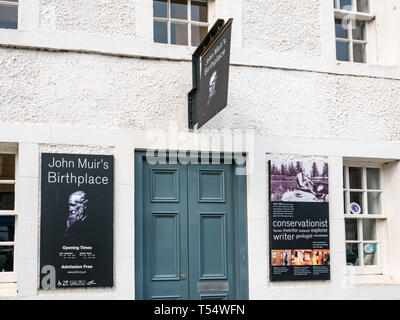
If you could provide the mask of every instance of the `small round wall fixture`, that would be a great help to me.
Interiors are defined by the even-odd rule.
[[[376,251],[376,245],[372,244],[368,244],[364,245],[364,252],[367,254],[371,254]]]
[[[361,208],[359,204],[355,202],[351,202],[353,203],[350,203],[350,213],[355,214],[361,214]]]

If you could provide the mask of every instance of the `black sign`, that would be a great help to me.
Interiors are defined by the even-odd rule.
[[[274,161],[269,161],[269,188],[270,192],[269,207],[270,261],[270,281],[305,280],[330,280],[329,216],[328,171],[328,163],[291,161]]]
[[[40,249],[41,279],[45,276],[42,270],[55,270],[55,288],[72,287],[98,287],[113,286],[113,156],[102,155],[53,154],[43,153],[42,157],[41,192],[41,232]]]
[[[230,52],[231,38],[232,20],[229,20],[222,30],[217,36],[215,40],[209,48],[201,58],[200,92],[198,110],[198,128],[199,128],[206,123],[218,113],[227,106],[228,94],[229,72]]]
[[[227,104],[229,75],[230,45],[231,39],[231,28],[233,19],[229,19],[226,25],[223,19],[218,19],[192,55],[193,84],[193,88],[188,95],[188,127],[191,131],[197,123],[197,128],[199,128],[224,108]]]

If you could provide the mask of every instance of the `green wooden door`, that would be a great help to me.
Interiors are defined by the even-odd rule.
[[[136,227],[137,238],[135,258],[143,261],[137,261],[137,291],[143,292],[142,299],[236,299],[241,298],[237,292],[239,275],[236,268],[240,264],[237,247],[238,242],[234,203],[235,194],[234,181],[234,166],[226,164],[213,165],[189,164],[150,164],[144,160],[141,168],[142,179],[137,179],[143,188],[140,192],[141,199],[136,199],[136,208],[142,206],[143,210],[137,212]],[[137,230],[139,225],[143,225],[143,230]],[[144,279],[138,279],[142,273]]]

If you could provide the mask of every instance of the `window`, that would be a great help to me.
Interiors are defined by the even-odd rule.
[[[179,45],[187,45],[198,46],[208,32],[208,5],[206,0],[153,0],[153,26],[154,42]]]
[[[334,0],[333,3],[334,7],[335,19],[336,54],[336,59],[340,61],[345,61],[363,63],[367,63],[368,37],[370,27],[369,22],[375,18],[371,13],[370,4],[370,0]]]
[[[11,29],[17,29],[18,27],[18,0],[0,0],[0,28]]]
[[[16,224],[15,203],[15,154],[0,154],[0,282],[9,282],[16,281],[15,270],[15,228]]]
[[[16,281],[15,272],[15,226],[16,222],[15,205],[15,154],[0,154],[0,282],[7,282]]]
[[[377,274],[381,273],[381,260],[382,244],[380,234],[380,230],[383,224],[386,220],[382,208],[382,204],[381,200],[383,191],[382,184],[383,183],[381,174],[382,168],[378,166],[368,166],[348,165],[344,167],[343,173],[344,177],[343,181],[344,187],[344,206],[346,249],[346,259],[347,265],[354,268],[357,273],[370,274]]]

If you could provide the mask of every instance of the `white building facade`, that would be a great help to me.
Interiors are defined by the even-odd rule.
[[[12,251],[13,266],[0,272],[0,296],[6,298],[37,299],[141,299],[137,267],[141,258],[137,253],[138,216],[137,153],[148,150],[236,154],[246,154],[245,195],[245,250],[239,252],[246,266],[241,276],[244,280],[239,298],[266,299],[400,299],[400,289],[400,108],[400,0],[314,0],[302,1],[238,0],[178,1],[124,0],[116,1],[10,0],[0,2],[0,159],[12,169],[0,179],[0,192],[15,195],[15,206],[8,206],[4,197],[0,218],[12,218],[14,235],[0,242],[0,246]],[[114,195],[113,286],[105,288],[76,288],[45,290],[40,287],[41,158],[42,153],[114,155]],[[330,281],[270,281],[270,269],[268,163],[271,159],[328,162],[329,169]],[[189,131],[187,94],[192,88],[192,55],[199,40],[218,18],[233,18],[228,106],[199,130]],[[365,215],[353,216],[347,207],[358,198]],[[363,253],[364,244],[374,244],[376,257],[367,262]],[[358,248],[358,262],[350,261],[348,248]],[[196,6],[206,7],[206,15],[197,17],[191,9]],[[173,13],[174,6],[184,6],[187,13],[180,17],[178,9]],[[167,15],[163,17],[162,8],[167,8]]]

